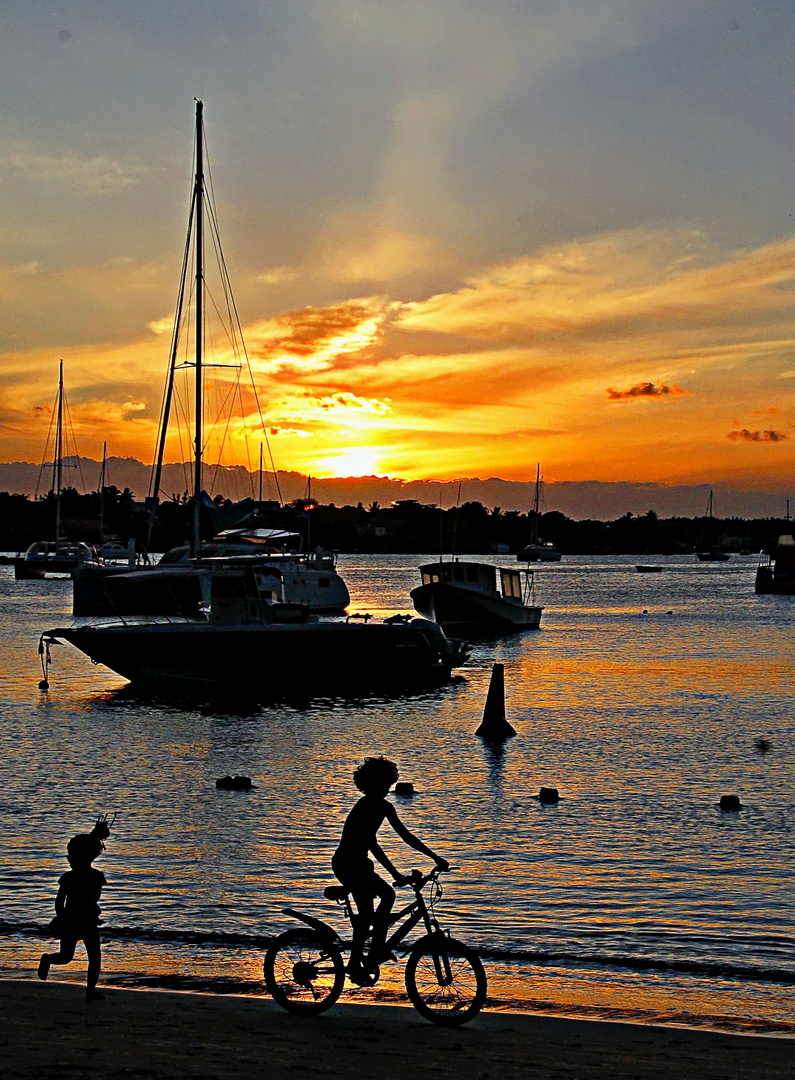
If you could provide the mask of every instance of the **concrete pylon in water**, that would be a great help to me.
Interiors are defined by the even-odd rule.
[[[491,742],[500,742],[515,735],[516,731],[506,719],[505,710],[504,677],[504,665],[496,662],[493,667],[482,720],[475,734]]]

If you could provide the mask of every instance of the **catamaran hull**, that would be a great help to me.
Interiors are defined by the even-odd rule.
[[[358,624],[331,622],[262,625],[220,626],[209,623],[100,625],[53,629],[42,635],[45,643],[55,640],[68,641],[93,661],[104,665],[135,684],[147,684],[174,691],[191,688],[222,688],[231,694],[293,693],[326,693],[341,689],[358,690],[438,684],[449,678],[453,667],[463,663],[466,653],[461,643],[448,640],[439,627],[418,619],[406,625]]]
[[[477,631],[504,633],[539,629],[543,607],[514,604],[499,597],[489,596],[446,582],[433,582],[416,587],[410,594],[415,608],[423,617],[440,625],[446,633],[462,633],[468,636]]]

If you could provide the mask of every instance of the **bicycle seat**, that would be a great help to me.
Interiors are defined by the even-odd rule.
[[[326,887],[324,890],[324,895],[326,899],[336,902],[342,901],[349,895],[349,890],[340,885],[332,885]]]

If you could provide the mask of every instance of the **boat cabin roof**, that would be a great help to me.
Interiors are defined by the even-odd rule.
[[[532,576],[533,572],[522,568],[497,567],[487,563],[452,561],[448,562],[437,562],[419,566],[423,584],[427,585],[436,582],[448,583],[490,595],[519,600],[522,595],[522,576]]]

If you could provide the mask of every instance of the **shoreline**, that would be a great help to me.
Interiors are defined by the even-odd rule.
[[[492,1015],[561,1019],[608,1024],[615,1023],[637,1026],[751,1037],[795,1039],[795,1016],[790,1022],[728,1013],[696,1012],[684,1002],[679,1007],[657,1008],[588,1002],[574,998],[565,1001],[489,993],[483,1012]],[[101,976],[99,989],[190,995],[220,999],[238,999],[275,1004],[261,980],[229,976],[186,975],[177,973],[106,972]],[[365,1008],[381,1007],[412,1008],[401,982],[384,980],[375,988],[361,988],[347,983],[339,1001],[340,1007]],[[85,986],[85,966],[78,965],[73,968],[53,969],[48,985]],[[7,968],[0,965],[0,983],[40,985],[32,969]]]
[[[207,1080],[223,1077],[278,1080],[302,1072],[321,1074],[328,1080],[373,1072],[394,1080],[416,1080],[418,1072],[464,1080],[490,1078],[583,1076],[597,1072],[605,1080],[697,1077],[701,1080],[765,1076],[766,1080],[792,1080],[795,1070],[792,1040],[787,1038],[493,1011],[485,1011],[470,1024],[450,1030],[427,1023],[411,1008],[393,1005],[338,1004],[320,1017],[295,1017],[265,998],[102,987],[105,1001],[86,1004],[83,984],[0,979],[5,1036],[0,1041],[0,1071],[17,1080],[55,1076],[75,1071],[88,1078],[140,1074],[159,1080],[177,1076]]]

